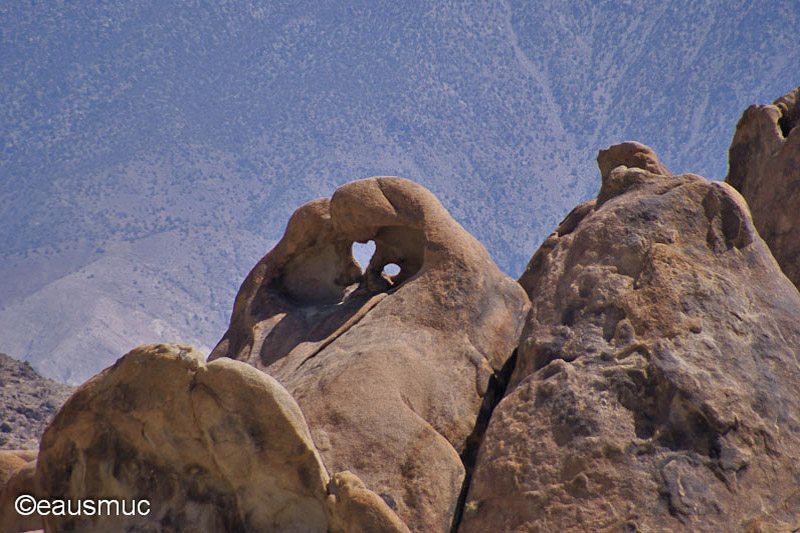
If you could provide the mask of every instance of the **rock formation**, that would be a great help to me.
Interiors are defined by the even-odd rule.
[[[4,486],[11,477],[21,468],[30,462],[36,460],[37,452],[33,450],[2,450],[0,453],[0,487]]]
[[[409,533],[408,528],[379,495],[367,489],[363,482],[350,472],[346,471],[333,475],[329,486],[328,509],[328,515],[330,519],[328,532],[333,533],[369,533],[373,532],[390,533]]]
[[[771,105],[754,105],[745,110],[738,124],[729,152],[729,172],[726,181],[740,192],[749,205],[755,226],[785,273],[796,286],[800,286],[800,233],[798,229],[798,213],[800,209],[800,127],[800,86],[789,93],[779,98]]]
[[[18,514],[14,507],[15,500],[21,495],[39,495],[35,477],[36,460],[37,452],[29,450],[6,450],[0,452],[0,533],[18,533],[41,529],[43,525],[41,518],[35,515],[26,516]]]
[[[46,517],[47,531],[94,531],[151,530],[155,526],[165,531],[326,531],[325,499],[328,476],[311,441],[303,416],[293,399],[274,379],[240,362],[225,359],[205,365],[201,354],[184,345],[147,345],[133,351],[79,388],[58,414],[42,438],[36,473],[43,497],[74,500],[112,498],[126,501],[147,499],[151,504],[148,516]]]
[[[339,188],[331,199],[314,200],[298,209],[289,221],[284,238],[254,267],[238,293],[229,329],[208,360],[229,357],[245,361],[275,377],[295,397],[307,420],[314,441],[329,472],[351,471],[388,503],[413,531],[447,531],[451,524],[466,473],[460,456],[466,449],[491,381],[513,352],[528,304],[524,291],[496,267],[483,247],[452,219],[431,192],[405,179],[381,177],[356,181]],[[351,255],[352,242],[375,241],[376,251],[364,274]],[[401,268],[395,276],[384,274],[384,267],[392,262]]]
[[[465,467],[460,455],[472,456],[497,388],[494,384],[514,350],[529,302],[522,288],[498,270],[483,247],[456,223],[428,190],[401,178],[373,178],[344,185],[332,198],[311,202],[295,212],[280,243],[256,265],[238,294],[229,330],[206,364],[198,353],[184,345],[147,345],[134,350],[80,387],[59,411],[42,438],[38,461],[14,466],[1,513],[9,510],[11,492],[25,485],[42,498],[70,501],[116,499],[123,503],[147,499],[151,506],[148,515],[79,517],[52,514],[43,518],[46,531],[164,530],[169,531],[447,531],[452,525],[465,484]],[[352,242],[374,240],[377,249],[364,274],[351,255]],[[382,271],[389,262],[401,268],[393,277]]]
[[[459,531],[780,531],[796,529],[800,508],[797,480],[800,473],[800,295],[783,275],[754,228],[744,201],[731,187],[692,175],[672,176],[658,164],[654,154],[642,145],[627,143],[599,153],[603,183],[597,199],[578,206],[537,251],[520,280],[533,301],[520,342],[517,364],[506,394],[493,413],[480,453]],[[647,157],[626,157],[633,152]]]
[[[690,174],[673,176],[648,147],[634,142],[613,146],[597,155],[602,182],[597,198],[576,207],[537,251],[517,284],[502,274],[479,243],[454,221],[429,191],[405,179],[382,177],[360,180],[299,208],[289,220],[284,237],[250,272],[237,294],[229,328],[206,361],[188,345],[142,345],[81,386],[58,412],[43,435],[39,452],[0,451],[0,533],[45,526],[46,531],[258,531],[366,533],[525,531],[792,531],[800,526],[800,294],[781,268],[797,283],[800,242],[790,234],[800,165],[798,89],[771,105],[747,109],[732,144],[729,182],[753,203],[754,216],[734,187]],[[75,501],[87,499],[149,500],[146,516],[18,516],[12,508],[18,494]],[[3,374],[6,412],[27,414],[12,401],[56,408],[49,392],[17,394],[31,369],[16,366]],[[377,248],[364,273],[352,256],[351,244],[373,240]],[[384,270],[392,262],[400,268],[394,276]],[[0,371],[13,367],[0,357]]]
[[[0,449],[29,449],[36,448],[46,426],[56,411],[66,400],[75,388],[39,376],[28,364],[12,358],[5,354],[0,353]]]
[[[376,523],[382,531],[401,533],[408,531],[388,505],[350,472],[337,473],[332,482],[312,442],[305,420],[294,399],[275,379],[245,363],[223,359],[206,364],[199,353],[184,345],[143,345],[120,359],[117,363],[80,387],[56,416],[43,437],[37,462],[28,463],[26,472],[8,482],[0,513],[13,512],[13,497],[23,486],[40,498],[73,501],[117,500],[124,514],[81,516],[51,514],[43,518],[47,532],[168,531],[266,531],[309,532],[374,531]],[[145,515],[132,513],[134,502],[148,500]]]

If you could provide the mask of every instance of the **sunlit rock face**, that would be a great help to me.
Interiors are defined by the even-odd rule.
[[[726,181],[740,192],[749,205],[755,226],[787,276],[796,286],[800,286],[800,240],[798,218],[800,207],[800,127],[800,87],[775,100],[772,105],[754,105],[745,110],[738,124],[729,152],[729,171]]]
[[[380,177],[351,182],[337,190],[331,199],[316,200],[299,208],[290,220],[283,238],[252,270],[238,293],[229,329],[208,359],[228,357],[245,361],[275,377],[294,396],[305,415],[315,443],[329,471],[351,471],[389,504],[413,531],[445,531],[450,527],[466,472],[461,459],[492,380],[513,353],[528,303],[524,290],[495,266],[484,247],[455,222],[434,196],[423,187],[402,178]],[[373,240],[377,248],[364,274],[351,255],[352,243]],[[386,264],[396,264],[400,270],[395,276],[384,273]]]
[[[173,344],[141,346],[80,387],[59,412],[42,437],[36,475],[42,498],[78,501],[105,499],[124,500],[132,511],[132,501],[148,500],[147,515],[50,515],[45,518],[46,530],[96,532],[129,530],[152,531],[327,531],[325,500],[328,475],[314,447],[300,409],[285,389],[275,380],[245,364],[227,359],[206,364],[201,354],[187,346]]]
[[[518,362],[505,397],[493,412],[464,509],[460,531],[774,531],[795,528],[800,505],[797,489],[800,449],[800,322],[800,295],[782,272],[757,232],[742,197],[728,185],[689,175],[671,176],[647,147],[628,142],[599,153],[603,183],[597,199],[576,207],[532,258],[520,281],[533,301],[518,349]]]

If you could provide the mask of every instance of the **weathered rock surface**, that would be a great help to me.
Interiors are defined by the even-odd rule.
[[[597,200],[578,206],[534,255],[520,281],[534,301],[521,338],[517,365],[505,396],[492,414],[465,506],[460,531],[789,531],[797,528],[800,511],[800,320],[800,294],[783,274],[755,230],[744,201],[731,187],[692,175],[670,176],[653,164],[646,170],[616,165],[612,153],[643,152],[640,146],[615,147],[599,155],[604,180]],[[638,160],[657,161],[652,153]]]
[[[738,124],[729,152],[729,172],[726,181],[740,192],[749,205],[755,226],[783,270],[796,286],[800,286],[800,228],[798,214],[800,210],[800,127],[800,86],[789,93],[779,98],[771,105],[754,105],[745,110]]]
[[[7,355],[0,353],[0,449],[28,449],[37,448],[39,440],[47,424],[55,412],[66,400],[75,388],[39,376],[30,366]]]
[[[329,514],[329,533],[369,533],[373,532],[390,533],[409,533],[408,528],[379,495],[367,489],[363,482],[352,473],[347,471],[338,473],[333,476],[329,485],[329,494],[327,502]]]
[[[34,479],[37,452],[33,450],[2,450],[0,454],[0,533],[16,533],[42,528],[41,519],[37,516],[24,516],[17,513],[14,508],[14,502],[19,495],[26,494],[36,494]]]
[[[459,456],[465,449],[493,375],[499,371],[513,352],[528,302],[523,290],[498,270],[482,245],[457,224],[429,191],[405,179],[382,177],[356,181],[339,188],[331,199],[314,200],[298,209],[289,221],[284,238],[251,271],[238,293],[229,329],[208,360],[228,357],[245,361],[275,377],[296,399],[306,417],[314,441],[330,472],[352,471],[415,531],[446,531],[450,527],[466,471]],[[350,252],[353,242],[375,241],[376,251],[364,275]],[[400,267],[400,273],[388,277],[383,268],[392,262]]]
[[[2,450],[0,453],[0,488],[2,488],[11,476],[24,465],[36,459],[37,453],[35,450]]]
[[[14,503],[19,495],[39,495],[35,479],[36,460],[37,452],[32,450],[0,451],[0,533],[17,533],[40,529],[44,526],[41,517],[37,515],[21,515],[15,511]]]
[[[272,531],[323,532],[327,530],[326,506],[328,475],[312,443],[303,415],[289,393],[274,379],[244,363],[227,359],[205,364],[201,354],[183,345],[148,345],[136,349],[79,388],[59,412],[42,438],[36,473],[42,497],[77,501],[87,499],[149,500],[151,512],[146,516],[79,517],[49,515],[45,520],[48,532],[71,531]]]

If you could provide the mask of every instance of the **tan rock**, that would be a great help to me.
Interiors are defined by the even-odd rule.
[[[14,533],[25,532],[43,528],[42,518],[38,514],[25,516],[16,512],[14,504],[18,497],[22,495],[30,495],[36,497],[39,493],[35,480],[36,458],[37,454],[36,450],[11,450],[7,451],[0,451],[0,466],[3,478],[0,487],[0,533]]]
[[[37,455],[37,450],[0,450],[0,488],[5,485],[9,478],[18,470],[29,462],[35,460]]]
[[[612,170],[622,166],[642,169],[657,175],[670,176],[672,175],[668,170],[658,159],[652,149],[640,143],[632,141],[628,141],[620,144],[614,145],[605,150],[602,150],[598,153],[597,160],[602,180],[607,180]],[[606,189],[608,192],[608,185]]]
[[[800,295],[783,274],[755,230],[743,199],[731,187],[692,175],[670,176],[628,166],[631,160],[613,161],[613,149],[599,157],[605,177],[597,200],[578,206],[535,254],[520,281],[534,301],[521,338],[517,365],[505,396],[494,411],[480,451],[459,531],[465,532],[504,531],[787,531],[795,529],[800,511],[800,394]]]
[[[79,388],[64,406],[43,435],[36,474],[43,497],[76,501],[90,499],[149,500],[151,509],[146,516],[47,516],[45,522],[49,532],[78,530],[83,532],[135,530],[150,531],[326,531],[325,501],[328,476],[314,448],[302,414],[290,395],[273,379],[243,363],[227,360],[206,364],[199,353],[183,345],[147,345],[134,350]]]
[[[528,301],[520,286],[497,270],[483,246],[454,221],[429,190],[401,178],[378,177],[353,182],[337,190],[331,199],[316,200],[300,207],[290,219],[283,239],[251,271],[238,293],[229,329],[208,360],[228,357],[245,361],[277,378],[296,399],[308,421],[315,442],[330,472],[350,471],[384,499],[413,531],[445,531],[449,528],[464,477],[461,454],[472,431],[491,377],[501,369],[514,349]],[[352,242],[374,240],[377,249],[363,276],[351,254]],[[382,272],[387,264],[396,263],[401,271],[393,277]]]
[[[368,489],[360,479],[352,473],[346,471],[335,474],[331,479],[329,486],[328,508],[329,512],[329,533],[369,533],[373,532],[390,533],[409,533],[408,529],[382,498]]]
[[[769,105],[750,106],[744,113],[738,124],[729,152],[729,171],[726,181],[740,192],[749,205],[755,226],[768,245],[780,266],[795,286],[800,286],[800,227],[797,214],[800,209],[800,127],[800,86]]]

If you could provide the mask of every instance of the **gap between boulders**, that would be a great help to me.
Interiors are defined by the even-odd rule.
[[[491,377],[479,411],[473,431],[468,437],[463,452],[459,455],[465,469],[465,475],[457,502],[450,531],[452,533],[456,533],[461,522],[465,504],[477,460],[479,449],[494,410],[504,396],[511,376],[516,365],[517,357],[517,348],[513,352],[501,369]]]

